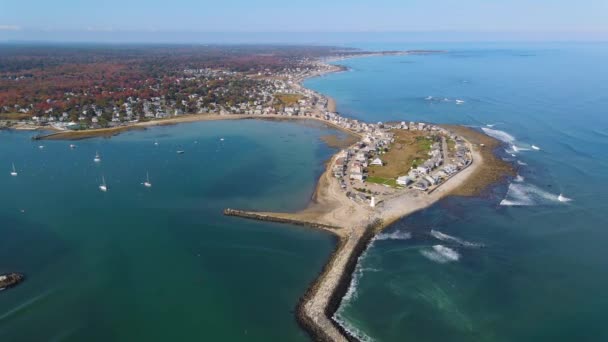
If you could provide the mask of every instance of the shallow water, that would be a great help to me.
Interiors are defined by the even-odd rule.
[[[464,124],[480,128],[506,143],[499,154],[517,166],[519,176],[508,183],[495,186],[480,198],[449,198],[390,227],[384,236],[404,237],[376,239],[361,260],[351,296],[344,301],[338,313],[338,319],[365,339],[386,341],[608,341],[608,332],[604,320],[608,307],[608,298],[602,294],[608,285],[608,260],[605,247],[608,240],[607,188],[608,178],[608,69],[602,66],[608,58],[608,44],[589,44],[436,44],[427,46],[369,45],[361,47],[383,49],[435,48],[448,49],[448,53],[435,55],[377,57],[343,61],[352,71],[306,81],[306,85],[334,97],[341,113],[369,121],[406,120]]]
[[[273,210],[296,210],[307,204],[326,160],[335,152],[319,140],[321,136],[336,132],[314,123],[304,124],[249,121],[206,122],[160,127],[126,133],[113,138],[76,141],[77,148],[72,150],[66,141],[31,142],[31,132],[0,131],[0,223],[0,273],[14,271],[26,273],[27,279],[21,286],[0,293],[0,341],[244,341],[306,341],[309,337],[297,326],[293,312],[297,301],[321,269],[335,245],[334,238],[324,233],[292,226],[258,222],[222,216],[225,207]],[[105,194],[97,189],[103,175],[110,190]],[[142,186],[148,170],[152,185],[150,189]],[[19,173],[16,178],[9,175],[13,161]],[[102,157],[101,164],[92,161],[97,150]],[[183,155],[176,155],[176,149],[186,150]]]

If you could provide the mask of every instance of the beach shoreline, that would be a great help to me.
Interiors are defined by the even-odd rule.
[[[447,196],[475,196],[497,181],[513,174],[511,166],[495,155],[494,149],[500,142],[470,128],[459,126],[459,132],[471,147],[473,162],[430,193],[420,193],[417,197],[405,196],[398,196],[387,201],[381,210],[356,204],[341,193],[337,179],[333,176],[331,170],[336,160],[337,154],[333,156],[319,180],[313,196],[307,208],[295,213],[250,212],[231,212],[227,215],[267,221],[276,221],[307,226],[329,232],[338,238],[338,244],[318,277],[310,286],[297,305],[297,321],[316,341],[356,341],[357,339],[333,318],[350,285],[358,259],[367,248],[375,236],[398,220],[431,206]],[[494,169],[496,178],[479,178],[479,174]],[[479,139],[484,136],[483,143],[472,144],[469,140]]]
[[[357,340],[333,318],[349,287],[359,258],[376,235],[396,221],[415,212],[422,210],[451,195],[474,195],[496,182],[496,178],[484,178],[480,181],[473,180],[491,164],[498,178],[509,175],[507,164],[495,156],[493,150],[500,142],[484,135],[488,140],[481,139],[473,129],[459,126],[449,126],[464,138],[472,153],[472,163],[452,177],[431,193],[422,192],[414,196],[396,196],[385,201],[381,208],[372,209],[369,205],[354,202],[345,196],[338,181],[331,172],[339,154],[333,155],[319,179],[309,205],[303,210],[293,213],[253,212],[227,208],[223,214],[251,219],[303,225],[328,232],[339,238],[336,247],[320,274],[301,298],[297,306],[297,321],[316,341],[346,341]],[[346,133],[358,141],[363,137],[360,133],[346,128],[319,115],[299,116],[272,114],[251,115],[239,114],[189,114],[168,118],[134,123],[117,127],[78,131],[60,131],[36,137],[35,139],[74,140],[101,137],[109,137],[132,130],[191,122],[227,120],[252,120],[291,121],[312,120]],[[316,73],[294,81],[294,87],[302,89],[304,80],[347,69],[340,66],[335,66],[325,72]],[[336,102],[324,94],[317,94],[326,100],[325,112],[336,112]],[[357,58],[366,56],[352,56]]]

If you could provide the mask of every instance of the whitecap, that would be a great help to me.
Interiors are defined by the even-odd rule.
[[[506,132],[485,127],[482,127],[482,129],[487,135],[504,142],[507,143],[511,144],[515,141],[515,137]]]
[[[563,202],[568,202],[572,201],[572,199],[567,197],[563,196],[563,194],[559,194],[558,199],[557,197],[558,201]]]
[[[434,245],[431,250],[420,250],[421,254],[430,260],[439,263],[446,263],[458,261],[460,258],[460,254],[452,248],[446,247],[442,245]]]
[[[530,146],[533,148],[531,149],[537,150],[537,151],[541,149],[537,146],[535,145]]]
[[[483,244],[466,241],[457,237],[446,234],[441,232],[437,230],[430,230],[430,235],[439,240],[447,242],[451,242],[467,247],[483,247]]]
[[[525,178],[522,176],[518,174],[515,179],[516,182],[523,182]]]
[[[521,166],[527,166],[528,164],[519,160],[517,160],[517,164]]]
[[[466,103],[464,102],[466,101],[458,99],[454,101],[456,102],[455,103],[459,105],[462,104]]]
[[[560,202],[560,196],[546,191],[532,184],[523,183],[523,181],[519,181],[510,184],[505,198],[501,201],[500,205],[505,206],[528,206],[554,204]],[[563,195],[561,199],[564,199]]]

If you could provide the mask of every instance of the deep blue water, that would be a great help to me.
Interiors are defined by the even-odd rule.
[[[608,94],[608,43],[583,44],[434,44],[426,45],[362,45],[368,49],[396,49],[427,48],[446,49],[447,53],[431,55],[363,58],[339,62],[349,67],[350,71],[307,81],[305,85],[334,97],[342,114],[370,121],[407,120],[463,124],[481,128],[505,141],[503,154],[518,168],[519,178],[496,186],[479,198],[449,198],[428,209],[400,221],[374,242],[361,260],[355,279],[353,296],[344,300],[337,316],[341,321],[366,339],[392,341],[608,341],[608,330],[604,321],[608,308],[608,297],[603,294],[608,285]],[[558,201],[560,192],[565,197],[572,201]]]

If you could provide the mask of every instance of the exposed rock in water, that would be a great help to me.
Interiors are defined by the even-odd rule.
[[[4,274],[0,275],[0,291],[16,286],[24,280],[24,275],[17,273],[7,273],[9,274]]]

